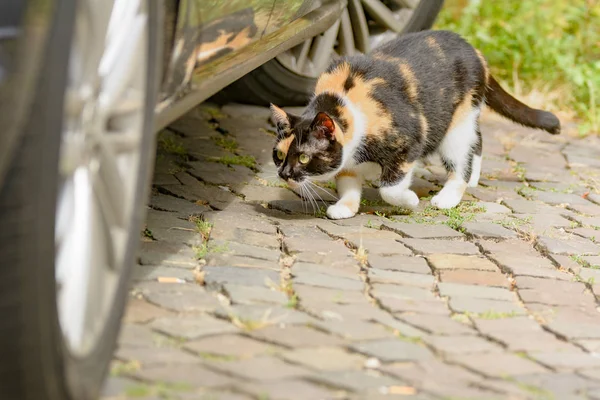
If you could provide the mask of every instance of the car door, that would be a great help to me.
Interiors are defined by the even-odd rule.
[[[195,69],[209,64],[216,59],[235,52],[259,39],[267,30],[271,14],[276,0],[180,0],[176,8],[176,23],[174,32],[172,36],[171,58],[167,63],[165,77],[161,92],[161,101],[158,106],[157,113],[168,106],[187,86]]]

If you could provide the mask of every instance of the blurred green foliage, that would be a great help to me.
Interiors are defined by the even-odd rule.
[[[600,0],[505,0],[501,1],[483,0],[446,0],[444,8],[437,21],[435,28],[452,30],[462,35],[473,45],[484,53],[495,77],[500,80],[510,89],[526,94],[534,89],[547,94],[548,103],[543,105],[552,109],[572,109],[581,120],[579,125],[581,135],[591,132],[600,133]]]

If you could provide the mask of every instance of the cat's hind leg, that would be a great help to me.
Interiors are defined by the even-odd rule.
[[[476,150],[480,141],[478,122],[481,108],[471,106],[470,101],[462,104],[468,104],[468,109],[463,111],[458,110],[454,113],[457,121],[453,123],[440,145],[438,151],[448,174],[448,179],[439,193],[431,199],[431,204],[439,208],[444,209],[455,207],[460,202],[469,183],[476,183],[479,179],[481,164],[481,155],[476,160]]]
[[[471,167],[471,174],[468,183],[468,187],[477,187],[480,178],[482,162],[482,138],[479,125],[479,121],[477,121],[477,129],[476,133],[477,135],[477,139],[475,144],[473,148],[473,153]]]
[[[386,168],[385,167],[382,173],[381,184],[379,191],[383,200],[391,205],[413,209],[417,207],[419,203],[419,199],[415,192],[410,189],[415,162],[412,163],[406,163],[397,171],[392,171]]]
[[[349,171],[343,170],[336,177],[336,184],[339,200],[333,205],[329,206],[326,213],[329,218],[334,219],[340,219],[351,218],[357,213],[360,206],[363,180],[362,176],[357,171]]]

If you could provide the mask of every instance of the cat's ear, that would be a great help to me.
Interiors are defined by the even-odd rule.
[[[270,108],[272,115],[272,120],[276,125],[278,129],[283,131],[288,130],[291,126],[290,116],[282,109],[274,104],[270,104]]]
[[[311,125],[312,131],[316,133],[317,137],[322,139],[335,140],[335,124],[333,120],[327,113],[323,112],[319,112],[315,117]]]

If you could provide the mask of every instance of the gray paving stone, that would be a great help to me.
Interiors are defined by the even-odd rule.
[[[320,301],[347,304],[360,303],[364,303],[365,299],[365,295],[363,293],[356,291],[348,291],[335,289],[316,287],[294,283],[293,285],[294,291],[299,298],[301,302],[305,299],[319,299]]]
[[[299,364],[310,368],[322,371],[335,371],[358,370],[364,366],[367,357],[350,353],[338,347],[315,347],[313,348],[300,348],[288,351],[281,355],[284,359],[295,364]]]
[[[266,248],[273,249],[278,251],[280,247],[278,237],[270,233],[259,232],[238,228],[234,226],[231,226],[226,228],[220,227],[213,228],[210,235],[211,240],[215,241],[232,242],[240,243],[261,248]]]
[[[241,389],[252,394],[260,399],[262,397],[271,400],[293,400],[316,399],[324,399],[335,398],[335,393],[331,393],[328,389],[301,379],[285,379],[277,382],[263,382],[260,384],[245,383]]]
[[[518,382],[536,387],[542,388],[551,393],[556,399],[580,398],[577,393],[590,387],[590,381],[589,381],[582,377],[568,372],[562,373],[538,373],[524,374],[520,376],[515,376],[515,380]]]
[[[513,354],[505,353],[495,353],[488,353],[459,355],[453,356],[452,360],[459,364],[463,365],[472,370],[476,370],[480,373],[490,377],[497,377],[516,376],[528,374],[534,374],[548,372],[545,368],[531,361]]]
[[[179,180],[185,183],[181,185],[169,185],[161,186],[162,189],[173,195],[198,204],[209,204],[219,209],[225,208],[237,198],[232,192],[215,186],[211,186],[200,182],[193,177],[185,173],[181,173],[176,175]]]
[[[169,311],[148,302],[142,299],[133,297],[128,300],[123,319],[123,323],[140,323],[145,324],[157,318],[172,315]]]
[[[319,322],[315,325],[320,329],[335,335],[354,341],[369,340],[394,337],[392,331],[383,327],[384,326],[370,322],[359,320],[336,321],[331,320]]]
[[[501,225],[490,222],[468,222],[462,225],[471,236],[478,238],[496,238],[500,239],[511,238],[515,238],[517,237],[516,233],[510,230],[505,228]]]
[[[252,305],[235,305],[221,308],[216,311],[217,316],[224,318],[230,318],[234,317],[244,322],[250,323],[252,325],[281,325],[289,324],[293,325],[298,324],[304,324],[315,321],[313,318],[297,310],[278,305],[270,305],[254,304]]]
[[[265,269],[277,271],[280,271],[281,267],[278,260],[268,260],[246,257],[248,256],[239,256],[226,254],[214,253],[208,255],[206,259],[207,266],[216,267],[226,267],[249,268]]]
[[[269,356],[261,356],[250,359],[237,361],[226,363],[213,364],[214,368],[226,373],[230,373],[243,378],[259,381],[277,381],[285,379],[301,377],[310,375],[309,371],[303,368],[289,364],[277,358]]]
[[[397,256],[383,256],[368,254],[368,263],[373,268],[381,270],[390,270],[408,272],[422,274],[431,274],[431,270],[425,259],[421,257],[412,257],[399,255]]]
[[[458,254],[468,255],[479,254],[478,248],[472,243],[455,240],[417,239],[402,239],[402,242],[420,254],[433,254],[437,253]]]
[[[492,333],[489,335],[500,342],[504,343],[510,351],[517,352],[527,352],[529,355],[533,352],[554,353],[574,352],[581,351],[575,346],[567,342],[559,340],[553,335],[549,333],[538,331],[530,332],[511,332],[504,331]]]
[[[250,333],[252,337],[268,342],[292,348],[305,347],[337,346],[343,343],[341,338],[334,336],[306,326],[302,326],[286,327],[282,328],[277,326],[270,326],[265,328],[256,330]]]
[[[569,204],[569,205],[588,204],[588,201],[578,195],[574,194],[550,192],[539,191],[535,193],[535,197],[539,200],[552,205]]]
[[[251,268],[229,267],[212,267],[208,266],[203,268],[205,274],[204,279],[206,285],[214,285],[235,284],[251,286],[265,286],[269,287],[275,285],[275,286],[279,285],[280,279],[280,275],[276,272],[271,270]]]
[[[257,286],[253,286],[230,284],[225,284],[224,288],[232,302],[236,304],[279,304],[284,305],[288,302],[288,298],[285,293],[275,290],[272,288],[266,288]]]
[[[376,283],[371,286],[373,287],[372,294],[377,298],[389,297],[401,300],[431,300],[436,299],[430,290],[423,288],[403,285],[387,284],[382,284]]]
[[[600,321],[596,310],[592,311],[589,313],[585,313],[569,307],[563,311],[559,308],[549,320],[547,325],[552,331],[571,339],[600,339]]]
[[[150,205],[153,209],[172,212],[178,217],[186,219],[192,216],[199,216],[206,212],[212,210],[205,205],[200,205],[190,201],[167,195],[158,193],[151,196],[149,202]],[[179,185],[178,180],[176,184]]]
[[[390,314],[385,313],[373,317],[373,321],[383,325],[392,330],[394,334],[409,338],[420,338],[426,334],[424,331],[406,323],[395,317]]]
[[[151,323],[151,327],[155,330],[174,337],[178,337],[186,339],[194,339],[206,336],[229,333],[240,330],[232,324],[216,318],[206,315],[197,315],[199,316],[175,317],[166,317],[157,319]]]
[[[570,292],[562,291],[564,292],[548,292],[543,289],[523,289],[519,290],[519,296],[525,304],[536,303],[551,305],[560,305],[576,307],[580,306],[584,307],[587,305],[591,306],[595,305],[595,300],[593,295],[584,293],[585,288],[581,287],[579,290]]]
[[[391,297],[378,297],[378,300],[382,303],[384,307],[392,312],[396,315],[403,315],[407,314],[420,313],[428,315],[450,315],[450,312],[444,302],[440,299],[432,298],[423,300],[409,299],[402,299]]]
[[[374,371],[332,371],[319,373],[314,379],[326,385],[340,388],[357,392],[378,389],[382,387],[390,386],[403,385],[403,382],[397,378],[391,378],[380,374]]]
[[[452,354],[459,355],[475,353],[485,353],[504,352],[503,348],[497,344],[483,338],[476,336],[427,336],[423,338],[424,342],[428,344],[437,350],[446,354]]]
[[[478,318],[473,318],[474,323],[479,331],[486,335],[493,336],[500,333],[513,335],[528,334],[532,333],[541,335],[542,329],[540,325],[531,317],[525,316],[516,316],[509,318],[486,319]]]
[[[480,314],[492,312],[494,313],[507,314],[525,314],[525,310],[520,307],[514,302],[485,299],[481,299],[466,297],[455,296],[450,298],[449,304],[450,308],[456,312],[466,312]]]
[[[271,261],[278,261],[280,257],[280,253],[278,250],[255,246],[243,243],[228,241],[209,240],[209,252],[211,251],[220,257],[225,255],[245,257]]]
[[[327,265],[302,262],[295,262],[291,268],[292,276],[301,275],[305,273],[310,273],[325,274],[334,277],[346,278],[358,281],[360,281],[360,268],[357,261],[349,257],[346,257],[339,262]]]
[[[538,238],[538,243],[545,248],[548,252],[556,254],[577,255],[596,255],[600,254],[600,247],[587,239],[576,236],[569,236],[571,235],[560,238],[547,237],[543,236]]]
[[[159,278],[165,277],[181,279],[190,282],[194,282],[194,275],[192,270],[183,268],[162,266],[151,266],[135,265],[133,271],[132,281],[155,281]]]
[[[353,235],[348,235],[347,240],[357,248],[361,247],[365,249],[369,255],[380,255],[384,256],[405,255],[412,255],[412,251],[395,239],[386,239],[369,236],[361,238],[356,237]]]
[[[417,327],[429,333],[437,335],[472,335],[477,333],[469,326],[452,320],[449,316],[443,315],[437,315],[417,314],[415,315],[407,315],[400,317],[405,321],[412,325]]]
[[[299,197],[290,190],[279,187],[259,186],[249,185],[241,189],[240,193],[247,202],[260,202],[276,200],[284,200],[297,201]]]
[[[351,345],[351,348],[356,351],[379,359],[384,362],[400,362],[424,360],[434,356],[426,347],[417,344],[397,339],[384,339],[382,340],[367,341]]]
[[[478,256],[468,256],[453,254],[431,254],[426,257],[436,270],[449,270],[460,269],[471,270],[494,271],[498,270],[497,266],[486,258]]]
[[[431,288],[434,284],[435,279],[432,275],[418,274],[400,271],[393,271],[370,268],[368,271],[368,276],[371,283],[385,283],[400,284],[427,288]]]
[[[525,214],[559,214],[565,210],[559,208],[550,206],[542,202],[538,201],[534,201],[521,198],[514,199],[506,199],[502,202],[516,213]]]
[[[195,284],[165,283],[151,282],[147,282],[136,286],[137,290],[144,295],[147,300],[152,303],[170,310],[181,312],[209,312],[215,310],[219,305],[215,296],[207,291],[206,289]]]
[[[364,284],[362,281],[354,279],[341,277],[336,277],[323,273],[307,271],[296,271],[293,281],[301,284],[343,290],[355,290],[359,291],[363,290]]]
[[[161,265],[166,266],[182,268],[195,268],[198,264],[194,250],[190,247],[180,243],[165,242],[159,241],[141,241],[139,250],[140,254],[139,258],[141,265],[150,265],[157,266]]]
[[[122,325],[118,341],[119,346],[128,347],[144,347],[146,348],[155,346],[155,334],[148,326],[126,323]]]
[[[115,357],[121,360],[126,361],[133,362],[137,361],[145,368],[154,366],[184,364],[197,364],[199,359],[179,349],[173,348],[152,348],[154,349],[143,348],[121,347],[116,352]]]
[[[441,295],[450,297],[457,296],[469,297],[483,299],[510,301],[517,301],[517,297],[514,293],[507,289],[496,287],[490,287],[478,285],[471,285],[455,283],[439,283],[438,287]]]
[[[222,334],[224,335],[211,336],[188,342],[184,346],[186,350],[202,355],[206,354],[219,356],[244,359],[275,352],[280,350],[278,347],[256,340],[243,336],[232,334]]]
[[[384,222],[384,226],[388,229],[396,231],[407,237],[423,239],[434,238],[460,238],[465,236],[461,233],[456,231],[446,225],[440,224],[434,225],[418,224],[394,222]]]
[[[135,377],[139,378],[143,380],[161,382],[169,384],[182,385],[193,388],[206,388],[221,387],[232,384],[234,381],[233,379],[224,375],[210,370],[199,364],[193,365],[182,364],[180,365],[167,365],[144,368],[134,373]]]
[[[510,283],[506,276],[499,271],[489,271],[467,270],[441,270],[439,276],[440,281],[447,283],[452,283],[470,285],[476,285],[490,287],[510,287]]]
[[[189,164],[191,168],[189,171],[191,175],[198,178],[204,182],[216,185],[226,185],[232,187],[241,187],[241,185],[246,184],[253,178],[253,172],[246,168],[241,166],[228,166],[220,163],[204,162],[190,162]]]

